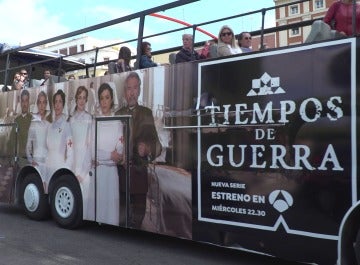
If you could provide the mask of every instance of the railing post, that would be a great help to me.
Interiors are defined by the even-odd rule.
[[[137,48],[136,62],[135,69],[139,69],[140,58],[141,58],[142,53],[142,49],[143,33],[144,29],[145,17],[143,14],[140,18],[138,33]]]
[[[91,76],[95,77],[96,75],[96,69],[98,54],[99,50],[98,46],[95,51],[94,66],[93,75]]]
[[[195,37],[197,25],[193,25],[192,27],[193,33],[192,32],[193,37],[192,40],[192,44],[191,59],[194,60],[195,60],[195,59],[194,55],[195,56],[194,52],[196,51],[194,49]]]
[[[353,6],[352,13],[352,36],[355,36],[357,34],[356,23],[356,0],[353,0],[352,2]]]
[[[58,79],[57,82],[60,82],[61,78],[61,76],[63,73],[62,65],[63,63],[63,56],[60,56],[59,59],[59,65],[58,69],[57,78]]]
[[[265,21],[266,9],[262,9],[262,23],[261,28],[260,43],[260,50],[263,50],[264,48],[264,29]]]
[[[7,86],[7,85],[8,77],[8,70],[10,63],[10,53],[8,53],[6,57],[5,71],[4,74],[5,75],[4,78],[4,86],[6,86]],[[7,87],[6,88],[7,91]]]

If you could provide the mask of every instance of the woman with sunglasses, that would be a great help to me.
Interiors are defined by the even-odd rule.
[[[28,74],[26,70],[27,69],[21,69],[21,71],[16,73],[14,77],[14,79],[12,85],[12,90],[18,90],[25,89],[29,88],[29,85]]]
[[[219,57],[232,55],[242,53],[242,52],[237,43],[234,35],[234,31],[228,26],[226,25],[221,28],[219,32],[218,39],[217,56]]]
[[[30,86],[30,82],[28,74],[26,69],[22,69],[20,70],[21,88],[19,89],[28,89]]]

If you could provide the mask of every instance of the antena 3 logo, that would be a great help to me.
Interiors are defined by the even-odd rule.
[[[267,73],[265,72],[261,77],[260,79],[253,79],[252,82],[252,88],[247,95],[248,96],[257,96],[273,94],[282,94],[286,92],[280,87],[280,78],[278,77],[272,77]]]
[[[281,213],[289,209],[293,204],[293,198],[291,195],[291,194],[284,190],[276,190],[272,192],[271,192],[269,196],[269,201],[272,206],[279,212]]]

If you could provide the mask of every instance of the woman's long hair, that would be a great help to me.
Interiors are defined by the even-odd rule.
[[[221,35],[223,30],[225,29],[229,30],[232,34],[232,37],[231,44],[230,44],[232,48],[238,47],[238,43],[237,45],[236,40],[234,32],[228,25],[223,25],[225,26],[222,26],[219,32],[218,37],[218,42],[224,43],[221,39]]]
[[[119,50],[118,60],[119,59],[124,59],[126,65],[129,65],[130,64],[131,56],[131,51],[128,47],[124,46]]]

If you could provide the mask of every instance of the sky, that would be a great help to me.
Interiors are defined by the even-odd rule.
[[[60,1],[48,0],[0,0],[0,8],[3,12],[1,18],[1,36],[0,43],[7,43],[11,45],[25,45],[40,41],[114,19],[172,2],[171,0],[99,0],[95,1],[83,0],[64,0]],[[219,1],[213,0],[201,0],[190,4],[158,13],[194,24],[244,13],[274,6],[274,0],[223,0]],[[105,41],[120,40],[128,40],[136,38],[138,30],[138,20],[133,20],[122,24],[85,34]],[[202,26],[203,29],[217,36],[221,26],[227,24],[238,34],[242,31],[251,31],[261,29],[261,15],[251,15],[209,25]],[[144,35],[150,35],[181,27],[181,25],[165,20],[153,17],[146,17]],[[189,29],[180,32],[148,39],[154,50],[181,45],[181,34],[193,32]],[[266,12],[265,27],[275,26],[275,16],[273,11]],[[210,39],[206,34],[196,33],[195,42]]]

